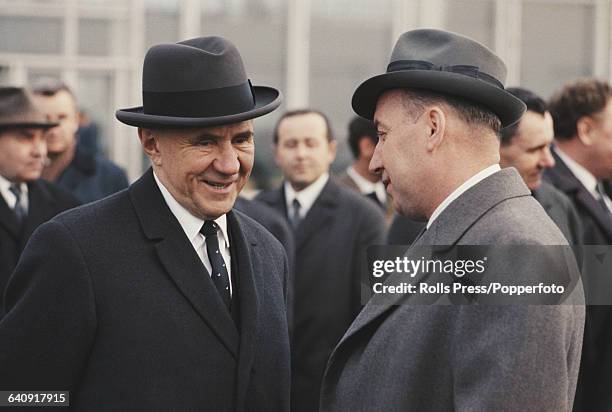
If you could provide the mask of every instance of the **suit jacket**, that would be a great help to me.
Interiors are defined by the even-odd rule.
[[[587,319],[585,329],[583,352],[574,411],[612,410],[612,393],[609,389],[612,385],[612,357],[609,349],[612,344],[612,306],[587,306]],[[554,168],[547,170],[545,177],[558,189],[563,192],[569,197],[578,213],[583,226],[583,244],[588,245],[612,245],[612,214],[606,213],[598,202],[574,175],[560,157],[553,151],[556,164]],[[598,289],[597,285],[587,283],[586,292],[588,298],[590,291]],[[589,281],[589,268],[583,267],[583,273]]]
[[[56,183],[72,193],[83,203],[87,203],[104,198],[127,187],[128,183],[127,177],[123,169],[101,156],[86,152],[83,148],[77,147],[73,160],[58,178]]]
[[[350,177],[346,171],[345,171],[334,177],[335,181],[339,184],[357,192],[358,193],[367,198],[360,190],[354,180]],[[393,215],[393,206],[387,197],[387,201],[383,204],[378,203],[372,199],[369,199],[382,209],[388,223]]]
[[[568,410],[572,403],[578,371],[585,307],[578,305],[560,305],[540,306],[518,305],[495,306],[487,305],[411,305],[409,301],[417,295],[404,296],[404,301],[378,303],[375,295],[358,316],[335,349],[328,363],[321,395],[321,411],[510,411]],[[490,176],[469,189],[447,207],[416,242],[416,246],[449,245],[567,245],[562,234],[531,195],[515,169],[504,169]],[[516,268],[515,273],[530,272],[528,277],[536,284],[541,280],[524,260],[512,255],[500,255],[497,264],[499,268]],[[389,276],[384,284],[396,285],[405,280],[405,276]],[[581,285],[578,281],[573,296],[574,301],[583,302]],[[542,256],[544,267],[557,264],[547,255]],[[575,266],[572,253],[568,251],[563,257]],[[418,259],[419,254],[411,256],[412,247],[407,254],[409,258]]]
[[[384,220],[381,210],[372,202],[350,190],[339,186],[330,179],[309,211],[296,230],[296,263],[294,291],[294,330],[292,338],[292,380],[291,397],[292,411],[317,411],[320,386],[326,362],[332,350],[361,308],[361,274],[366,265],[365,252],[368,245],[384,242]],[[285,195],[282,188],[262,193],[256,198],[276,209],[281,216],[287,217]]]
[[[39,228],[32,237],[7,289],[6,299],[7,313],[0,323],[0,386],[2,390],[20,388],[70,390],[72,409],[89,411],[134,410],[288,411],[289,406],[289,344],[285,302],[287,264],[282,245],[260,225],[240,212],[232,211],[227,214],[232,258],[233,298],[238,304],[230,313],[222,301],[210,277],[178,222],[167,206],[150,170],[127,190],[57,217]]]
[[[3,293],[9,278],[15,267],[23,249],[34,230],[40,225],[62,211],[78,206],[79,202],[69,193],[55,185],[40,179],[28,183],[28,215],[20,226],[14,213],[7,204],[3,196],[0,196],[0,319],[3,314]]]

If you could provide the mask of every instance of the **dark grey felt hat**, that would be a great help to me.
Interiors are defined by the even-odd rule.
[[[43,113],[39,111],[33,102],[31,95],[26,89],[19,87],[0,87],[0,129],[17,128],[28,128],[47,129],[58,125],[58,123],[49,122]]]
[[[152,46],[144,58],[142,88],[143,106],[139,107],[117,110],[116,116],[119,121],[132,126],[141,127],[204,127],[235,123],[264,115],[276,109],[281,104],[281,93],[272,87],[253,86],[247,77],[241,57],[237,49],[229,40],[215,36],[194,38],[174,44],[163,44]]]
[[[387,90],[401,88],[423,89],[456,96],[475,102],[497,114],[501,120],[503,126],[507,126],[519,120],[525,111],[525,104],[504,89],[507,70],[502,60],[486,47],[471,39],[451,32],[432,29],[420,29],[407,32],[400,36],[393,50],[386,73],[371,78],[363,82],[355,91],[352,100],[352,106],[356,113],[368,119],[373,119],[378,97]]]

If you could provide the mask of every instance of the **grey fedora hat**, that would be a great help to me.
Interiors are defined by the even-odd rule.
[[[26,89],[19,87],[0,87],[0,130],[12,128],[23,128],[46,129],[59,125],[58,124],[47,120],[44,114],[40,112],[33,102],[31,95]]]
[[[253,86],[247,77],[241,57],[236,47],[227,39],[215,36],[208,36],[191,39],[174,44],[163,44],[152,46],[145,56],[143,68],[142,90],[143,106],[118,110],[115,115],[119,121],[132,126],[141,127],[204,127],[235,123],[264,115],[276,109],[281,104],[281,93],[272,87]]]
[[[506,91],[504,87],[507,70],[502,60],[486,47],[471,39],[451,32],[432,29],[419,29],[406,32],[400,36],[393,50],[386,73],[371,78],[363,82],[355,91],[352,100],[352,106],[356,113],[365,118],[373,119],[378,98],[384,91],[399,88],[408,88],[423,89],[464,98],[489,109],[499,117],[503,126],[507,126],[519,120],[526,108],[522,101]]]

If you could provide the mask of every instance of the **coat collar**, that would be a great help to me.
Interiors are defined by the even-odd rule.
[[[512,168],[507,168],[499,171],[483,180],[469,189],[447,207],[432,224],[428,230],[407,250],[406,255],[409,259],[419,259],[432,251],[430,247],[435,246],[436,253],[441,253],[448,250],[459,241],[465,232],[490,209],[501,202],[511,198],[529,196],[531,193],[516,170]],[[345,341],[376,319],[390,310],[394,310],[401,301],[413,297],[400,294],[395,295],[374,295],[355,320],[339,344],[336,350],[340,348]],[[407,281],[404,275],[391,276],[383,284],[388,285],[396,285]],[[418,294],[413,296],[424,301],[419,304],[434,303],[426,300],[436,298],[436,295],[424,295]],[[424,280],[428,273],[407,280],[412,283],[417,284]]]
[[[129,187],[130,198],[145,236],[155,243],[155,250],[163,266],[178,288],[207,325],[211,328],[232,355],[240,362],[239,374],[243,383],[247,378],[243,366],[253,362],[252,344],[256,335],[258,306],[257,287],[261,287],[261,280],[257,281],[256,275],[261,269],[252,262],[251,251],[257,244],[255,236],[244,223],[244,215],[232,211],[227,214],[232,238],[232,248],[236,248],[237,266],[240,286],[241,329],[240,334],[230,314],[224,305],[213,283],[180,225],[166,204],[159,189],[154,180],[152,171],[150,168],[140,179]]]
[[[612,239],[612,218],[602,209],[600,204],[573,174],[560,157],[554,151],[552,152],[556,163],[552,169],[548,169],[545,173],[545,178],[549,181],[556,187],[567,195],[589,213],[607,237]]]

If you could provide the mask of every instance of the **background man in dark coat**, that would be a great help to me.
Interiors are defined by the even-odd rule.
[[[526,104],[527,110],[518,123],[502,129],[501,134],[500,163],[501,167],[515,167],[534,197],[542,206],[553,221],[559,227],[570,244],[581,244],[583,234],[580,219],[570,199],[564,194],[542,179],[543,173],[555,165],[550,149],[554,134],[552,117],[548,111],[544,100],[532,92],[522,88],[508,88],[507,91],[517,97]]]
[[[39,179],[46,156],[46,140],[43,132],[56,124],[47,121],[42,113],[36,109],[28,92],[21,88],[13,87],[0,88],[0,305],[0,318],[4,315],[3,294],[5,287],[27,241],[37,227],[60,212],[78,205],[78,201],[68,193],[52,184]]]
[[[549,109],[554,119],[555,143],[553,150],[556,166],[546,172],[545,177],[555,186],[569,197],[577,210],[584,228],[583,243],[587,245],[612,245],[612,189],[609,184],[612,177],[612,91],[608,83],[594,79],[582,79],[567,84],[552,97],[549,103]],[[612,343],[612,306],[602,306],[588,305],[583,354],[574,411],[612,410],[612,358],[610,350]],[[585,260],[583,270],[586,281],[587,304],[592,291],[598,293],[606,285],[600,285],[590,264],[599,265],[597,261]],[[603,275],[610,278],[609,262],[605,262],[607,269]]]
[[[317,411],[320,386],[326,362],[332,350],[361,308],[361,276],[364,272],[366,247],[384,242],[384,220],[382,212],[374,203],[352,190],[342,187],[330,180],[328,172],[335,155],[336,144],[326,117],[320,112],[309,110],[287,112],[277,123],[274,138],[275,159],[286,180],[280,188],[262,193],[256,198],[271,206],[290,222],[295,229],[296,257],[294,292],[294,326],[292,340],[292,411]]]
[[[40,227],[31,239],[7,289],[7,313],[0,323],[0,389],[70,390],[72,408],[79,410],[142,410],[287,411],[289,407],[289,340],[286,316],[287,262],[282,246],[266,229],[240,212],[230,210],[249,176],[254,160],[252,119],[274,110],[280,103],[280,93],[272,88],[251,86],[236,47],[221,37],[202,37],[174,44],[153,45],[145,57],[143,76],[143,106],[116,111],[118,120],[136,127],[143,148],[153,167],[127,190],[63,215]]]
[[[33,90],[37,103],[49,120],[59,123],[57,127],[51,128],[47,131],[48,151],[49,160],[43,172],[43,178],[49,181],[54,182],[72,193],[83,203],[91,202],[107,196],[127,187],[128,181],[125,172],[114,163],[100,155],[90,152],[77,145],[78,109],[76,99],[70,88],[63,82],[51,79],[44,79],[33,85]]]
[[[449,32],[423,29],[403,33],[396,44],[386,73],[370,78],[360,85],[353,96],[353,109],[362,116],[375,119],[380,139],[369,168],[380,173],[396,209],[409,218],[427,220],[426,230],[414,244],[438,250],[463,245],[567,245],[566,239],[532,196],[517,171],[511,168],[500,170],[498,133],[502,125],[506,126],[518,120],[524,112],[524,104],[504,90],[505,64],[492,52],[471,39]],[[376,294],[359,314],[330,357],[322,387],[321,406],[322,411],[434,411],[569,410],[573,401],[582,341],[584,307],[579,305],[452,305],[435,295],[427,306],[428,294],[391,294],[391,300]],[[563,252],[561,262],[557,253],[538,253],[535,261],[513,253],[498,253],[490,262],[494,267],[493,274],[509,272],[512,279],[498,279],[505,282],[521,277],[530,284],[545,281],[552,273],[554,281],[566,279],[571,273],[567,264],[577,270],[570,250]],[[389,276],[384,282],[385,286],[399,287],[404,281],[418,283],[429,275],[425,270],[412,279],[402,274]],[[407,260],[420,259],[424,251],[414,247],[407,251]],[[579,280],[572,299],[584,302]],[[543,271],[534,270],[531,263],[539,263]],[[478,284],[478,277],[468,277],[467,281]],[[447,279],[439,275],[430,282]],[[551,269],[560,265],[561,273]]]

